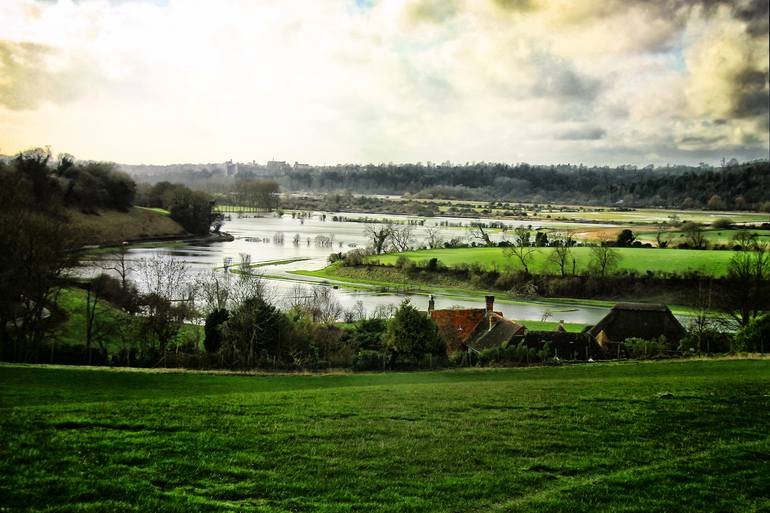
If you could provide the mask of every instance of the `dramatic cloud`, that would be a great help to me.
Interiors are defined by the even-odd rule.
[[[37,108],[42,101],[51,101],[57,103],[71,101],[88,90],[90,85],[99,79],[91,73],[92,69],[85,60],[76,56],[64,56],[54,48],[34,43],[0,41],[0,68],[4,72],[0,81],[0,104],[14,110]]]
[[[768,4],[766,0],[298,0],[289,3],[268,1],[140,0],[6,0],[0,4],[0,150],[7,154],[30,146],[48,144],[81,157],[146,162],[286,159],[320,163],[347,161],[491,161],[649,163],[768,157]]]

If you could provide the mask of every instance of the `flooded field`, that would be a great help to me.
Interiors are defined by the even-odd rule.
[[[467,242],[469,234],[468,228],[473,219],[455,218],[422,218],[396,215],[378,216],[350,213],[315,213],[311,216],[300,218],[289,215],[260,217],[232,215],[222,229],[236,237],[233,241],[204,244],[186,243],[152,246],[137,246],[129,249],[128,259],[134,262],[157,255],[165,255],[184,261],[194,274],[220,269],[226,264],[236,264],[246,257],[267,280],[272,298],[279,305],[289,297],[298,284],[307,287],[332,287],[334,296],[344,309],[362,308],[371,314],[375,309],[398,304],[409,296],[418,308],[427,308],[427,295],[420,293],[385,293],[373,287],[349,288],[310,277],[301,277],[288,272],[294,270],[315,270],[326,266],[329,253],[346,251],[367,245],[364,219],[388,220],[400,225],[412,224],[414,231],[415,244],[422,244],[427,228],[437,228],[445,241],[456,237]],[[591,306],[577,306],[561,307],[543,302],[519,303],[498,301],[495,307],[510,319],[541,320],[544,316],[570,323],[593,323],[606,314],[607,308]],[[448,308],[454,306],[465,308],[481,308],[484,300],[436,293],[436,308]],[[534,228],[564,229],[560,223],[511,221],[501,221],[506,229],[530,225]],[[84,271],[89,274],[100,272],[105,259],[110,259],[109,254],[95,254]],[[501,240],[505,235],[503,228],[490,234],[492,240]],[[587,229],[605,226],[600,224],[572,224],[572,228],[582,227]]]

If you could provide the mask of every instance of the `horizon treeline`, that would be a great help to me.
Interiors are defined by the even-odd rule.
[[[510,165],[490,163],[426,165],[418,164],[349,165],[294,167],[287,165],[270,168],[252,164],[239,166],[236,176],[225,176],[224,170],[216,165],[198,166],[122,166],[138,180],[152,182],[172,180],[212,192],[223,192],[236,188],[239,182],[257,178],[274,180],[286,191],[295,192],[304,191],[327,192],[349,191],[360,194],[389,194],[431,199],[481,200],[564,203],[595,205],[622,205],[628,207],[656,207],[770,211],[770,162],[759,161],[741,164],[733,162],[719,168],[682,166],[639,169],[631,166],[609,167],[590,167],[570,165],[540,166],[525,164]]]

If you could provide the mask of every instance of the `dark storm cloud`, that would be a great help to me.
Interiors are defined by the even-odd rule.
[[[709,13],[722,6],[728,7],[731,11],[733,17],[747,24],[747,30],[751,35],[756,36],[767,35],[768,31],[770,12],[770,5],[767,0],[753,0],[747,1],[725,0],[703,0],[688,2],[690,1],[680,0],[677,3],[678,7],[686,7],[696,4],[702,6]]]
[[[769,105],[770,101],[770,91],[768,91],[768,74],[762,71],[752,69],[748,69],[739,74],[733,82],[736,101],[732,113],[737,117],[746,117],[767,116],[770,111]]]

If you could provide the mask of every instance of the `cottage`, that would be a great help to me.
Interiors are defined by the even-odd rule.
[[[617,303],[605,317],[588,331],[606,350],[606,344],[613,342],[622,342],[629,338],[656,339],[664,335],[668,343],[677,343],[686,335],[686,331],[667,306],[662,304],[626,303]]]
[[[471,309],[450,309],[436,310],[432,295],[429,300],[428,314],[436,323],[441,334],[447,342],[447,348],[449,352],[465,349],[470,346],[476,349],[480,349],[494,346],[509,340],[518,333],[524,330],[524,327],[512,321],[506,320],[500,312],[494,312],[494,296],[486,296],[486,303],[485,308]]]

